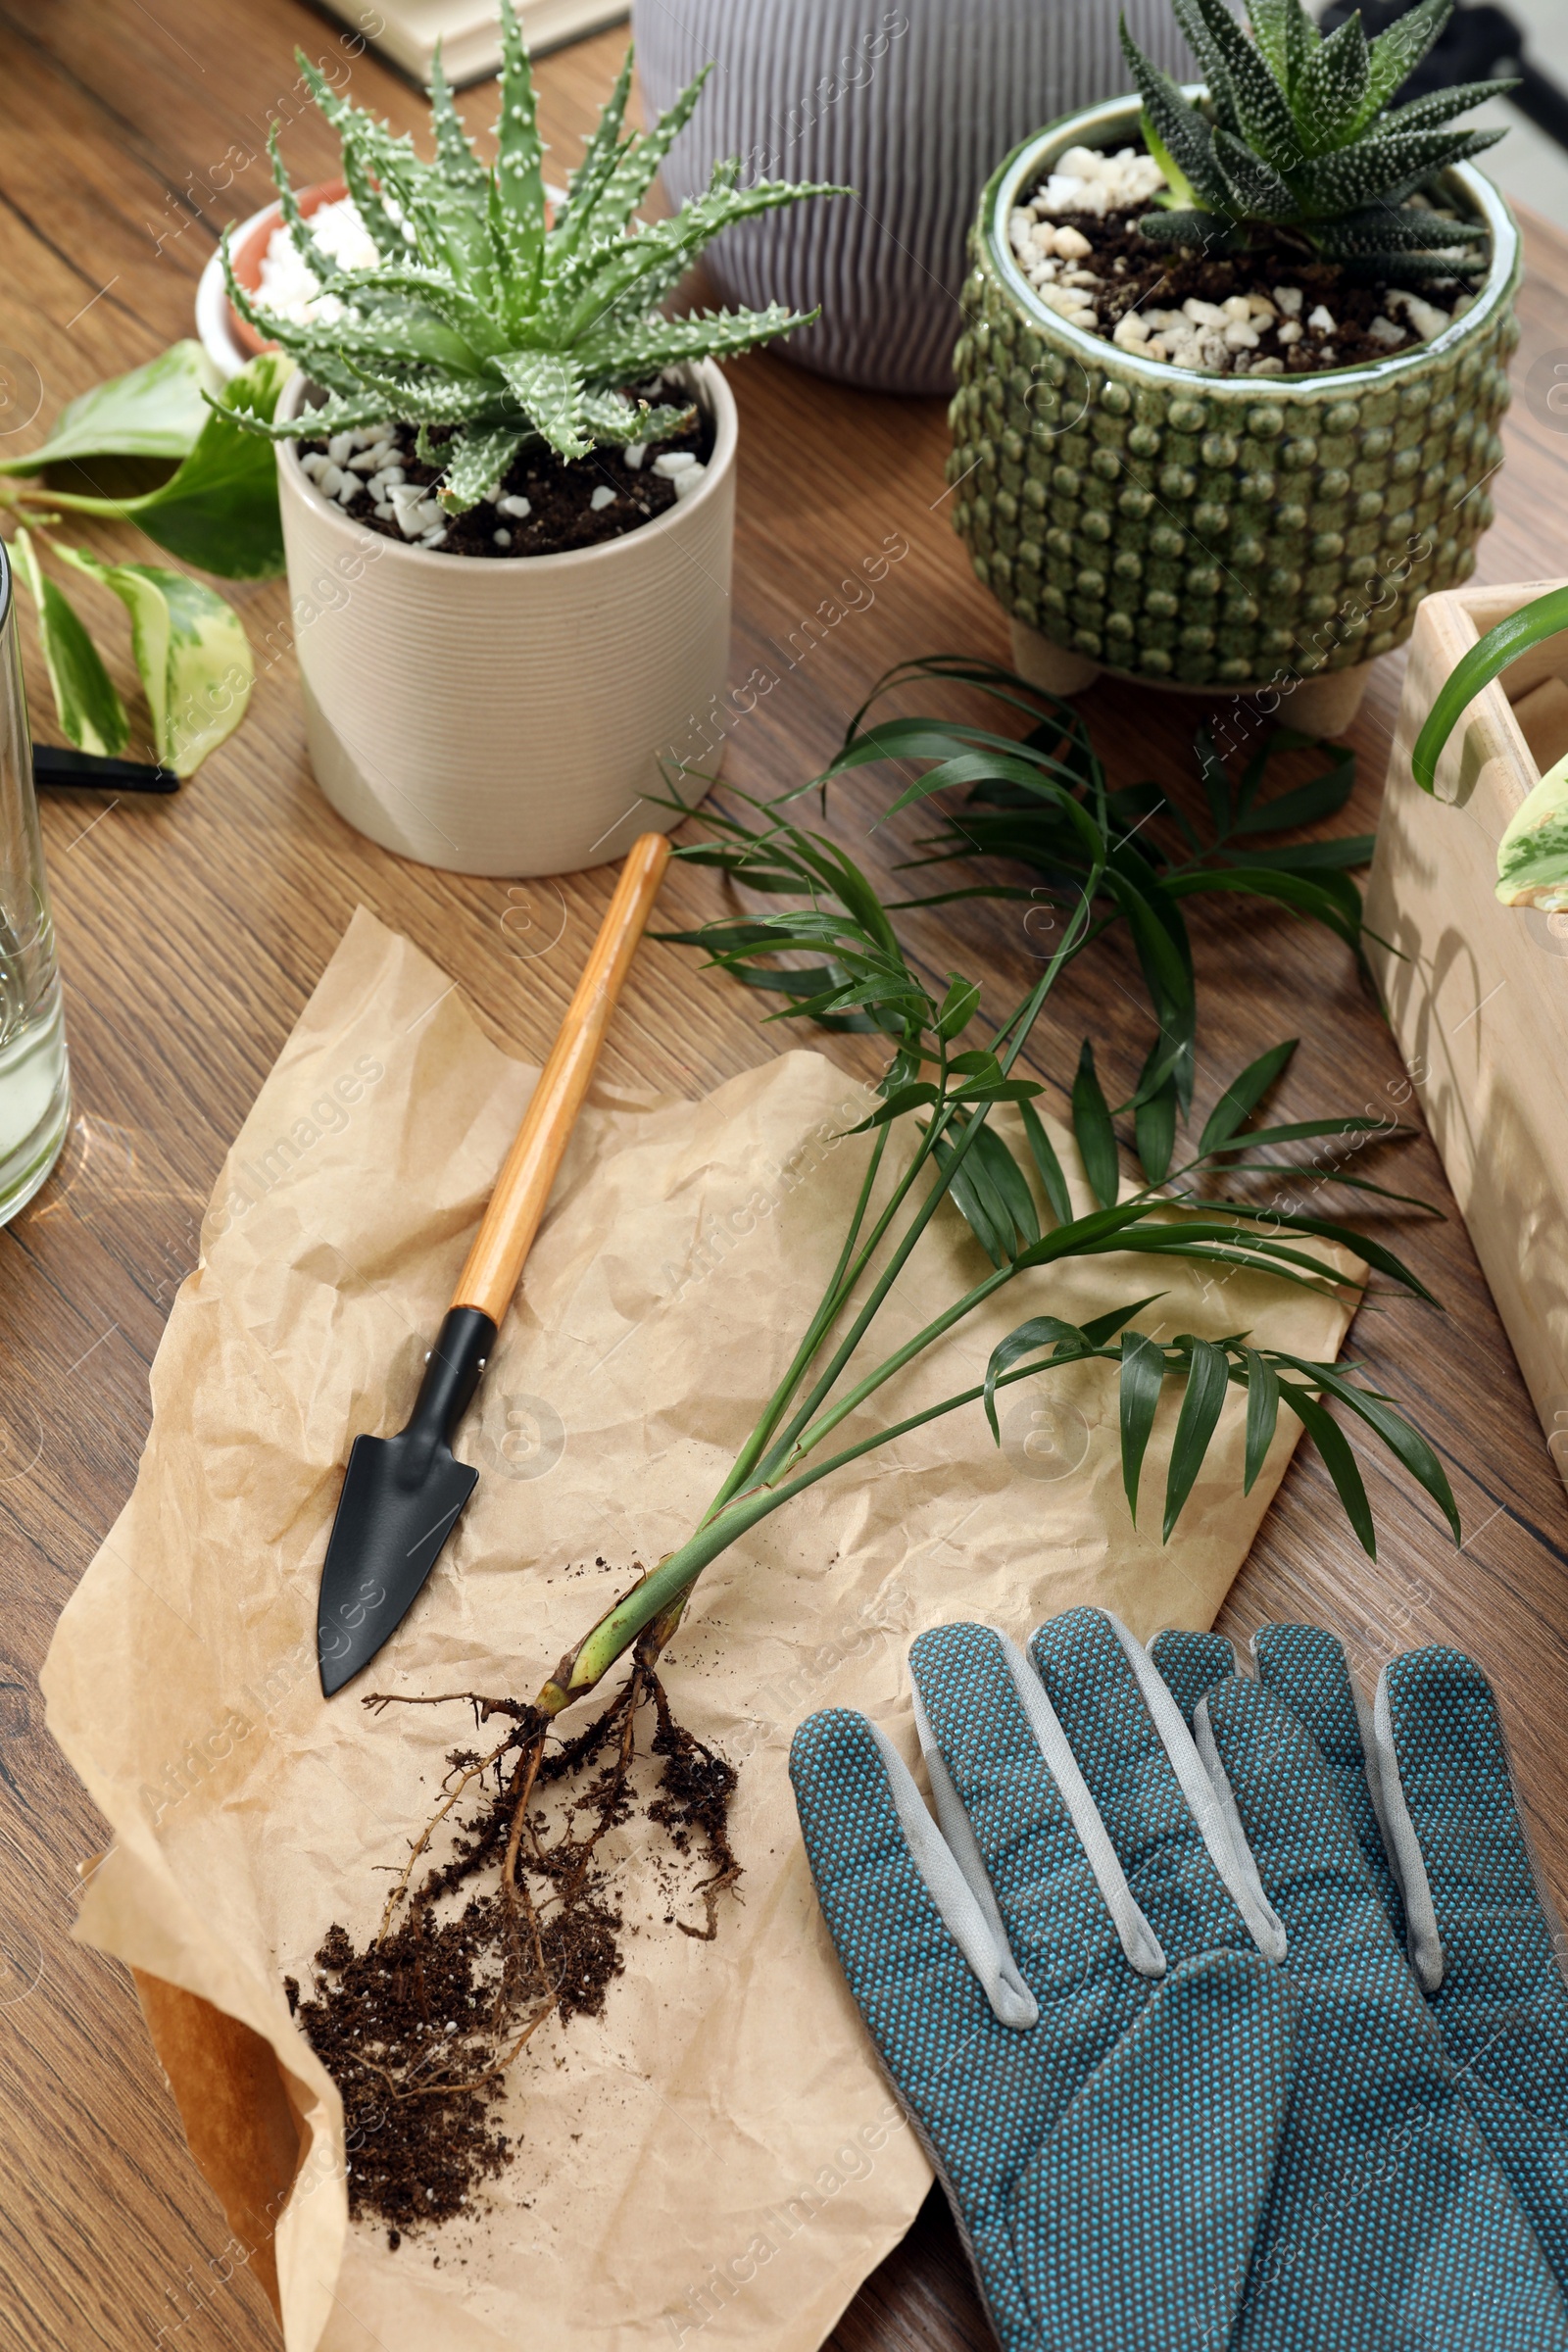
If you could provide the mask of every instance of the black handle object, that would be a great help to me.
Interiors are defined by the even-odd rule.
[[[73,788],[122,793],[172,794],[179,789],[179,779],[172,771],[156,764],[132,761],[114,757],[88,754],[70,747],[33,746],[33,780],[35,788]]]
[[[488,1314],[469,1306],[451,1307],[428,1358],[414,1411],[402,1435],[404,1448],[399,1466],[398,1484],[408,1488],[417,1487],[425,1478],[438,1446],[450,1446],[458,1423],[474,1395],[480,1375],[497,1338],[497,1326]]]

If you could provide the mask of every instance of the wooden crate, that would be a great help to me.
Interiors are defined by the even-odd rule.
[[[1478,638],[1557,581],[1443,592],[1423,604],[1413,635],[1366,904],[1369,955],[1386,1008],[1559,1471],[1568,1484],[1568,915],[1503,907],[1494,897],[1496,841],[1543,769],[1568,748],[1568,635],[1523,657],[1470,706],[1439,763],[1436,800],[1416,786],[1410,765],[1413,743],[1442,681]]]

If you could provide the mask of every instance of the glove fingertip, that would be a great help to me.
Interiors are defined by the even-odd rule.
[[[1236,1676],[1237,1665],[1234,1647],[1225,1637],[1209,1632],[1197,1632],[1185,1629],[1165,1629],[1150,1644],[1150,1657],[1173,1694],[1189,1726],[1199,1703],[1216,1682]]]

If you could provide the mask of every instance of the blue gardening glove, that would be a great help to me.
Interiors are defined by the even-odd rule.
[[[937,1812],[933,1821],[906,1765],[877,1727],[848,1710],[815,1714],[796,1734],[791,1768],[816,1890],[854,1995],[955,2207],[1004,2352],[1360,2352],[1568,2349],[1568,2310],[1520,2205],[1470,2112],[1342,1814],[1325,1761],[1288,1710],[1255,1683],[1233,1680],[1213,1690],[1200,1725],[1206,1760],[1150,1658],[1113,1618],[1079,1609],[1042,1628],[1028,1657],[990,1628],[956,1624],[920,1637],[911,1652],[916,1723]]]
[[[1338,1639],[1314,1626],[1279,1625],[1261,1628],[1252,1643],[1259,1684],[1282,1700],[1316,1741],[1397,1936],[1403,1941],[1467,2098],[1514,2186],[1560,2281],[1568,2287],[1568,2003],[1552,1915],[1541,1890],[1520,1817],[1498,1713],[1487,1679],[1473,1661],[1446,1646],[1397,1656],[1383,1669],[1372,1710],[1362,1711]],[[1235,1675],[1234,1653],[1219,1636],[1163,1634],[1152,1651],[1188,1716],[1217,1682]]]

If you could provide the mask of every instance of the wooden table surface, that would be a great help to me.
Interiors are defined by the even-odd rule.
[[[294,662],[265,652],[251,713],[240,732],[174,800],[149,804],[52,796],[43,817],[67,994],[75,1121],[57,1177],[0,1239],[0,1505],[6,1600],[0,1630],[0,2342],[30,2347],[262,2346],[277,2340],[269,2308],[247,2270],[222,2281],[225,2225],[189,2158],[122,1970],[69,1940],[76,1861],[103,1843],[103,1826],[45,1733],[36,1677],[57,1613],[129,1491],[148,1422],[148,1370],[224,1151],[358,902],[412,937],[457,978],[498,1039],[541,1058],[611,887],[612,871],[525,887],[403,864],[348,831],[318,795],[306,765]],[[291,49],[332,50],[338,29],[292,0],[57,0],[48,8],[0,4],[7,71],[0,91],[0,343],[40,387],[35,438],[67,398],[190,332],[195,282],[221,227],[270,199],[263,140],[271,114],[297,115]],[[1467,1534],[1457,1555],[1423,1499],[1363,1453],[1382,1537],[1374,1566],[1349,1538],[1316,1456],[1298,1456],[1222,1620],[1239,1637],[1269,1616],[1311,1616],[1338,1628],[1368,1675],[1391,1649],[1435,1638],[1468,1645],[1494,1676],[1540,1850],[1559,1900],[1568,1899],[1568,1761],[1561,1695],[1568,1664],[1568,1504],[1461,1225],[1450,1220],[1398,1241],[1446,1307],[1362,1316],[1354,1349],[1434,1437],[1451,1472]],[[1005,628],[947,523],[942,405],[867,397],[760,357],[732,369],[743,428],[732,676],[769,663],[781,683],[732,734],[729,773],[772,789],[815,771],[867,684],[895,659],[948,649],[1005,659]],[[1284,1112],[1386,1104],[1399,1074],[1394,1046],[1342,952],[1321,932],[1264,912],[1213,906],[1196,915],[1204,1087],[1284,1034],[1303,1035]],[[656,944],[642,955],[607,1054],[608,1073],[695,1096],[778,1050],[751,996]],[[989,2341],[953,2230],[936,2197],[842,2320],[835,2346],[952,2346]],[[1567,441],[1516,405],[1480,576],[1504,582],[1561,570],[1568,529]],[[1115,782],[1150,775],[1189,792],[1193,707],[1102,684],[1083,703]],[[1129,1087],[1148,1034],[1142,1004],[1102,958],[1066,991],[1040,1056],[1057,1102],[1080,1029],[1091,1029],[1114,1080]],[[543,118],[563,169],[610,82],[623,36],[611,31],[542,64]],[[992,906],[921,921],[919,952],[1011,986],[1026,959],[1014,908]],[[1531,222],[1516,380],[1564,335],[1568,241]],[[1401,663],[1385,661],[1357,727],[1356,830],[1374,824]],[[802,627],[866,556],[903,547],[874,595],[815,642]],[[877,786],[839,794],[830,821],[877,871],[908,832],[867,836]],[[411,89],[366,54],[352,62],[352,94],[410,128],[422,114]],[[284,148],[297,180],[326,175],[335,151],[314,116],[289,128]],[[258,647],[287,610],[279,581],[236,592]],[[1438,1159],[1422,1137],[1401,1162],[1408,1189],[1446,1200]],[[678,871],[665,904],[696,916],[718,904],[711,884]],[[29,651],[31,707],[48,738],[49,696]],[[464,101],[476,125],[493,111],[482,89]]]

